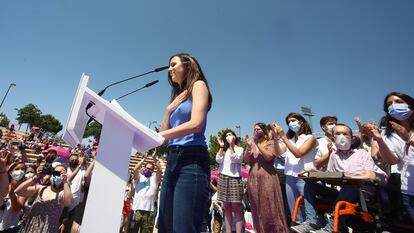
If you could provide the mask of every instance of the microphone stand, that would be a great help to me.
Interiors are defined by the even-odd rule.
[[[169,66],[163,66],[165,67],[160,67],[148,72],[135,76],[119,81],[118,81],[107,86],[105,88],[98,92],[98,95],[101,96],[103,95],[106,90],[106,89],[110,87],[118,84],[124,82],[134,79],[139,77],[144,76],[148,74],[156,72],[160,72],[161,71],[169,68]]]
[[[109,87],[116,85],[120,83],[128,81],[139,77],[144,76],[151,73],[158,72],[162,71],[169,68],[169,66],[162,66],[164,67],[155,68],[154,70],[141,74],[135,76],[122,80],[112,83],[107,86],[96,94],[100,95],[98,96],[102,96]],[[97,122],[94,118],[94,117],[89,115],[88,110],[95,104],[92,102],[93,101],[89,102],[85,109],[86,115],[90,117],[90,118],[87,123],[88,126],[94,119]]]
[[[159,82],[159,80],[155,80],[157,81],[154,81],[145,85],[145,86],[139,88],[126,94],[119,97],[114,100],[117,100],[121,99],[123,98],[138,91],[142,89],[147,88]]]

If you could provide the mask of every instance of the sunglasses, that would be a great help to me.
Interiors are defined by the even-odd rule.
[[[59,171],[53,171],[52,174],[54,176],[60,176],[61,174],[61,172]]]

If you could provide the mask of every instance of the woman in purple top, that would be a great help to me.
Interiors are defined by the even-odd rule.
[[[163,233],[177,232],[182,233],[193,233],[200,232],[203,216],[207,207],[209,193],[210,167],[209,155],[204,134],[206,126],[207,114],[211,107],[212,99],[207,82],[199,64],[195,58],[189,54],[183,54],[172,55],[169,61],[169,68],[168,79],[172,89],[170,103],[167,107],[161,126],[160,133],[168,142],[168,152],[167,165],[164,176],[160,197],[158,232]]]

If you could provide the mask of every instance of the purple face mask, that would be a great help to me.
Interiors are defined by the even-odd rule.
[[[255,131],[255,137],[259,139],[260,139],[264,136],[264,132],[262,131]]]
[[[152,171],[150,169],[146,168],[145,168],[143,172],[143,175],[146,177],[150,177],[152,175]]]

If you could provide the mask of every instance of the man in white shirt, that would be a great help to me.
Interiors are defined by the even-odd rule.
[[[155,149],[152,155],[154,162],[147,162],[143,170],[141,167],[144,163],[147,157],[147,153],[145,153],[143,159],[134,167],[135,191],[134,199],[132,207],[133,213],[133,219],[136,225],[134,228],[138,228],[140,233],[152,233],[153,229],[154,221],[153,223],[155,207],[154,203],[156,199],[158,188],[162,175],[161,166],[157,158]],[[154,171],[156,167],[156,171]]]
[[[337,123],[337,117],[335,116],[325,116],[320,119],[320,126],[324,133],[324,137],[318,138],[318,149],[316,154],[315,157],[314,163],[316,168],[321,171],[326,171],[326,166],[329,160],[329,154],[328,145],[331,143],[334,147],[334,143],[332,143],[332,132],[333,126],[334,128]]]
[[[69,165],[67,173],[70,184],[71,190],[73,197],[71,206],[69,206],[66,213],[67,213],[63,220],[64,228],[64,232],[78,232],[81,224],[80,216],[84,215],[82,214],[83,210],[81,207],[81,203],[83,200],[85,193],[84,187],[90,183],[91,174],[94,166],[94,162],[93,161],[86,165],[85,156],[81,156],[81,157],[77,154],[72,154],[69,158]]]

